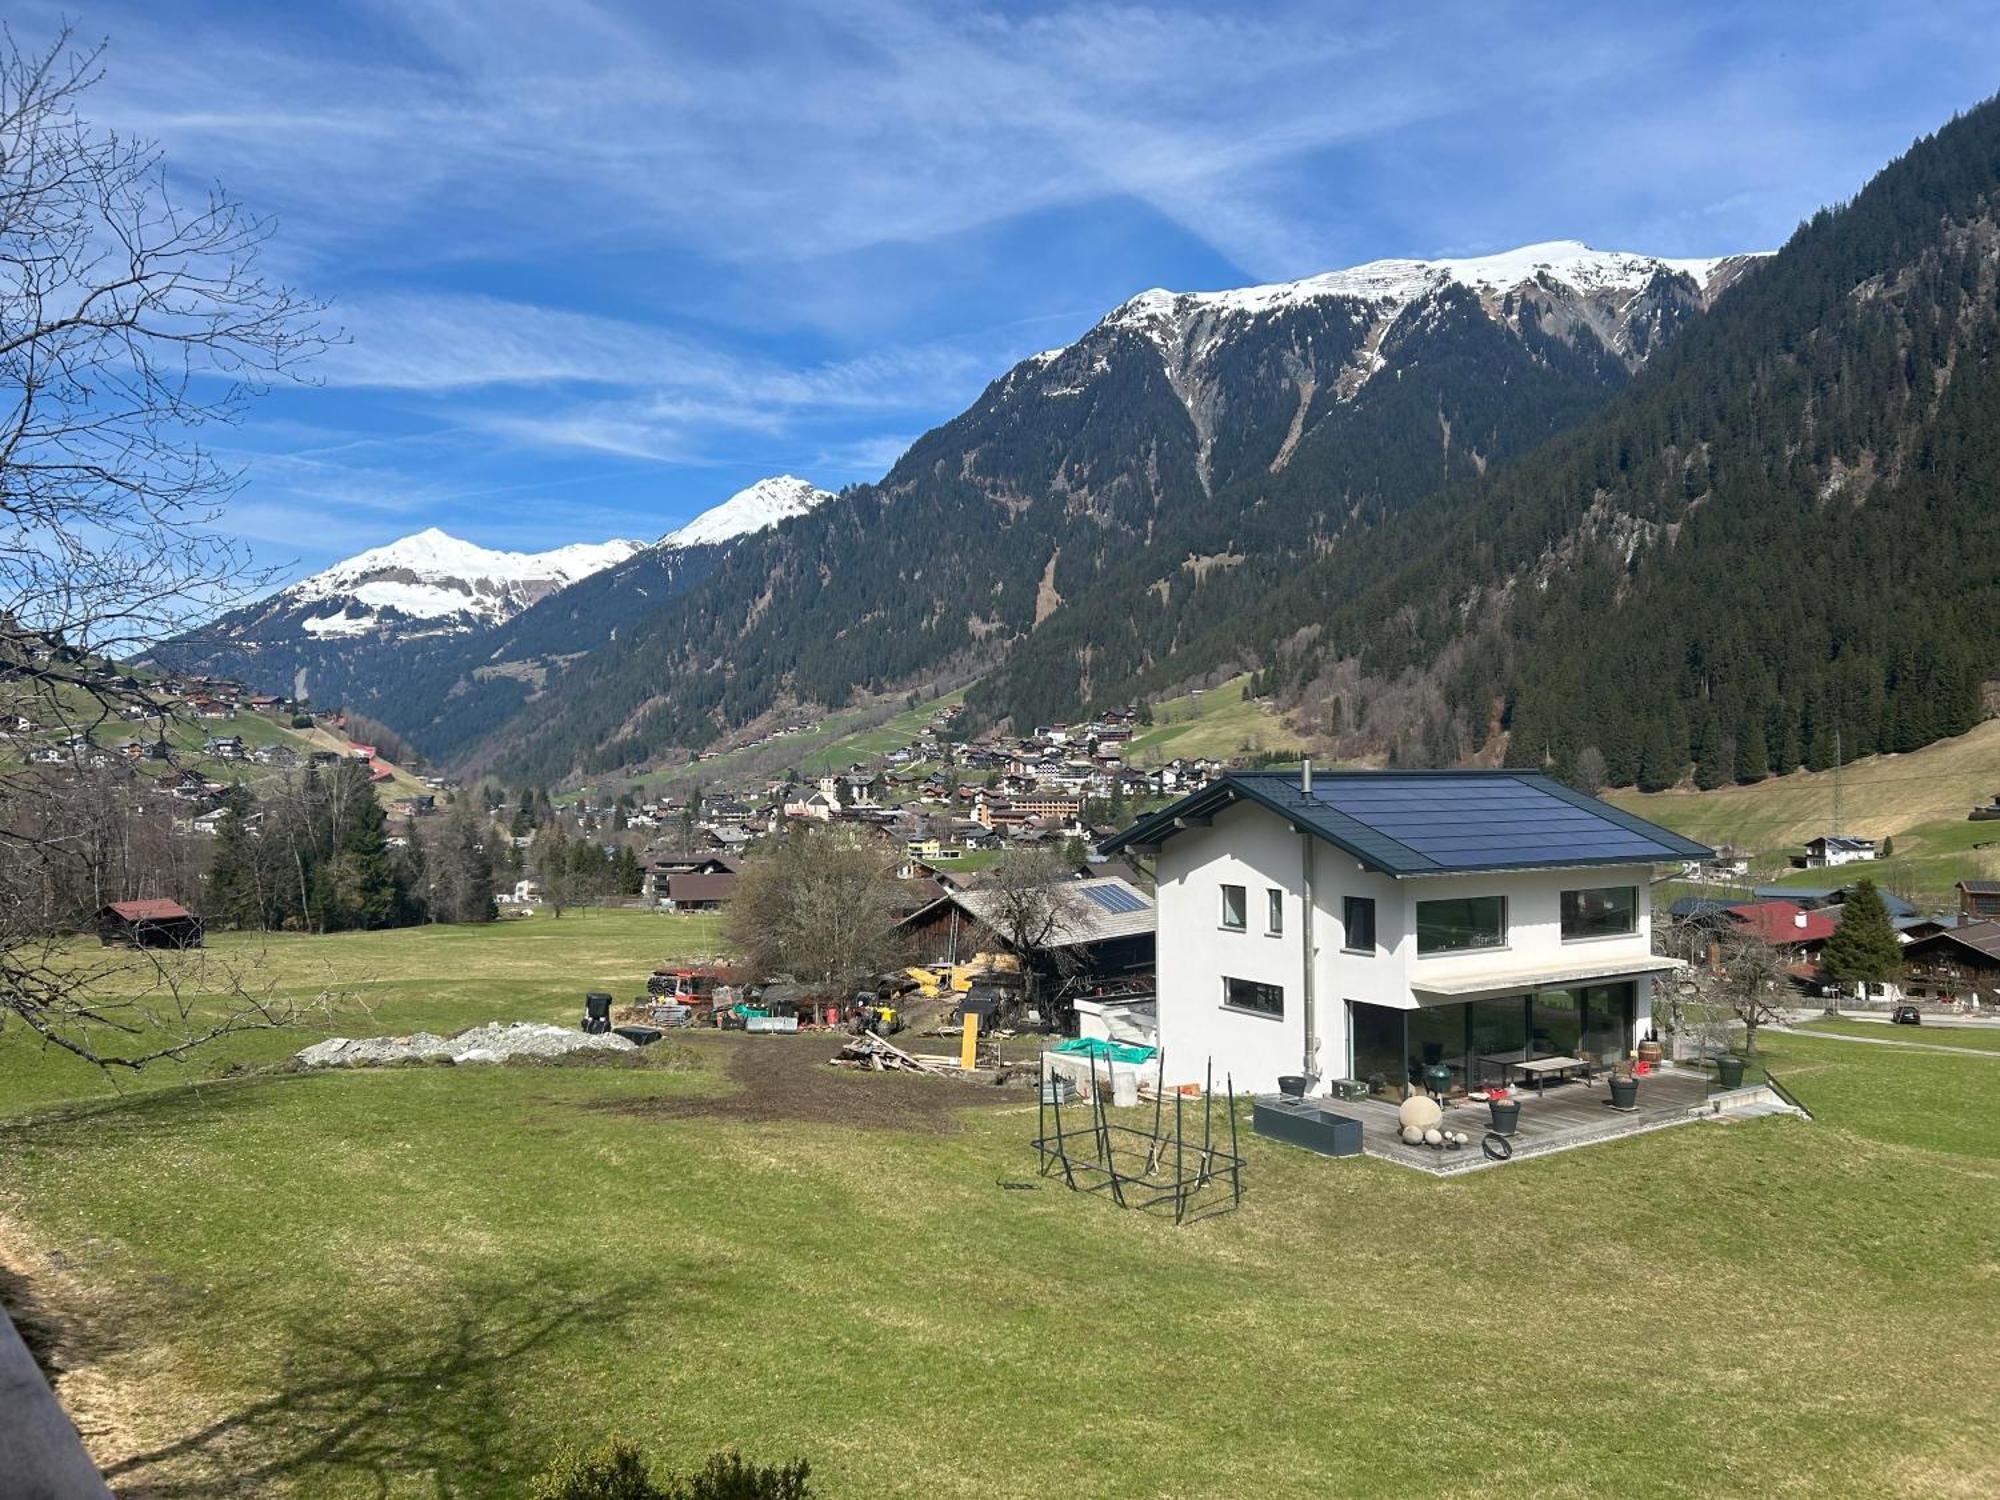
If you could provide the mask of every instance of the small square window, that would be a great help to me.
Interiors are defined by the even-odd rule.
[[[1283,931],[1283,891],[1277,888],[1270,888],[1267,892],[1267,934],[1272,935],[1281,935]]]
[[[1376,949],[1375,905],[1374,899],[1349,896],[1344,898],[1343,915],[1343,948],[1352,952],[1374,953]]]
[[[1247,889],[1241,885],[1223,884],[1221,888],[1221,925],[1225,930],[1244,931],[1247,927]]]

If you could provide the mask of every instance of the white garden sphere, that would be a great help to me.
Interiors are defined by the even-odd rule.
[[[1439,1146],[1443,1144],[1444,1138],[1443,1132],[1438,1127],[1433,1127],[1424,1132],[1424,1140],[1428,1145]]]
[[[1421,1132],[1439,1125],[1442,1119],[1442,1109],[1436,1101],[1424,1095],[1416,1095],[1402,1102],[1398,1111],[1399,1124],[1403,1126],[1414,1126]]]
[[[1404,1142],[1412,1145],[1422,1143],[1424,1136],[1423,1130],[1414,1125],[1407,1125],[1401,1128],[1401,1136]]]

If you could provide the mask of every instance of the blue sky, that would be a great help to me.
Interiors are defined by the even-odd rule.
[[[95,117],[160,141],[187,182],[217,181],[280,223],[270,254],[283,276],[332,302],[350,340],[320,363],[317,386],[272,394],[222,443],[247,476],[225,523],[267,563],[297,573],[433,523],[489,546],[538,548],[617,535],[650,539],[761,475],[792,471],[830,488],[879,477],[911,438],[961,409],[1016,358],[1066,342],[1134,291],[1279,280],[1386,256],[1475,254],[1557,237],[1675,256],[1775,247],[1814,206],[1845,197],[1912,139],[2000,86],[2000,31],[1987,4],[1578,6],[1574,4],[1006,5],[863,0],[837,5],[387,0],[383,3],[16,5],[10,22],[24,43],[63,15],[111,44]]]

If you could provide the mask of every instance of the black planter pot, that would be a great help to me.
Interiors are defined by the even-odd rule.
[[[1717,1059],[1719,1083],[1723,1089],[1734,1089],[1743,1086],[1746,1063],[1742,1057],[1731,1054],[1725,1054]]]
[[[1637,1106],[1638,1082],[1636,1078],[1626,1078],[1614,1076],[1609,1081],[1612,1107],[1621,1110],[1634,1110]]]
[[[1504,1136],[1510,1136],[1515,1133],[1518,1125],[1520,1106],[1517,1100],[1490,1100],[1489,1107],[1494,1133]]]

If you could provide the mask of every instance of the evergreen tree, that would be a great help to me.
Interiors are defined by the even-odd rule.
[[[1856,884],[1845,903],[1839,925],[1827,941],[1820,964],[1829,978],[1844,984],[1875,984],[1889,981],[1903,970],[1902,950],[1886,906],[1873,881],[1865,877]]]
[[[216,831],[206,893],[206,917],[211,926],[261,929],[266,925],[267,912],[260,888],[257,846],[246,820],[254,806],[250,793],[240,784],[229,787],[222,799],[224,814]]]
[[[1737,759],[1736,778],[1739,783],[1750,784],[1766,779],[1770,774],[1769,754],[1762,720],[1753,716],[1748,720],[1740,742],[1740,751]]]
[[[474,818],[468,806],[455,804],[430,857],[431,918],[440,922],[461,923],[492,921],[498,916],[494,900],[494,867],[488,846],[492,826]]]
[[[343,765],[331,783],[334,830],[331,855],[317,873],[317,894],[323,922],[328,930],[373,929],[392,925],[407,905],[407,893],[399,892],[386,836],[386,816],[369,782],[366,767],[358,762]]]
[[[1656,722],[1648,734],[1637,774],[1636,785],[1641,792],[1653,792],[1668,789],[1679,781],[1683,766],[1674,758],[1669,727],[1663,722]]]

